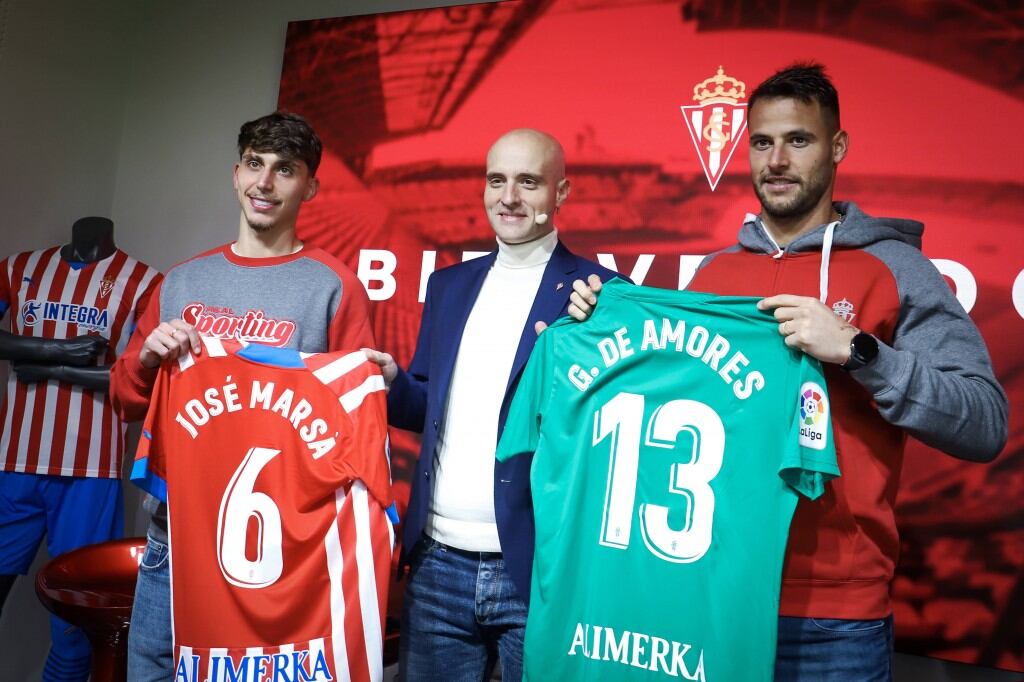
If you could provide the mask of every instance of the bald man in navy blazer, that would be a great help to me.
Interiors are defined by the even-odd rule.
[[[398,367],[387,353],[369,352],[382,368],[389,385],[389,424],[424,434],[403,529],[402,566],[410,566],[402,617],[400,673],[405,680],[487,680],[496,660],[500,660],[503,680],[522,679],[522,647],[534,547],[534,523],[529,482],[531,459],[527,455],[496,463],[494,454],[519,378],[542,327],[567,313],[574,282],[595,274],[603,281],[618,274],[573,254],[558,239],[554,217],[569,193],[563,149],[552,136],[532,129],[511,130],[496,141],[488,153],[484,204],[499,248],[485,256],[439,270],[429,278],[415,355],[407,372]]]

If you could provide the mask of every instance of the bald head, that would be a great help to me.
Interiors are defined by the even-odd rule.
[[[501,136],[491,147],[487,156],[487,181],[484,198],[489,220],[499,239],[509,244],[524,243],[543,237],[554,229],[554,215],[569,194],[569,182],[565,177],[565,158],[563,149],[557,140],[549,134],[533,129],[524,128],[510,131]],[[537,216],[548,216],[539,220]]]
[[[499,137],[489,150],[487,159],[489,166],[493,155],[503,153],[510,149],[523,151],[528,150],[534,153],[540,160],[545,169],[550,171],[557,180],[565,179],[565,156],[563,148],[556,138],[545,132],[529,128],[513,129]]]

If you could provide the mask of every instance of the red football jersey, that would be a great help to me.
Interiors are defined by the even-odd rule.
[[[164,365],[157,377],[132,477],[159,496],[162,478],[168,500],[176,680],[203,682],[235,680],[382,680],[382,644],[394,532],[385,510],[392,502],[387,448],[386,407],[383,376],[362,352],[311,354],[202,337],[206,352]]]
[[[119,250],[102,260],[76,267],[61,258],[60,247],[17,254],[0,262],[0,316],[10,308],[12,334],[59,340],[92,333],[108,339],[107,351],[98,358],[97,365],[109,365],[124,350],[133,327],[160,280],[160,273]],[[2,409],[3,430],[0,439],[0,464],[3,471],[86,477],[120,478],[125,426],[114,412],[107,393],[53,380],[29,384],[23,383],[10,371]]]

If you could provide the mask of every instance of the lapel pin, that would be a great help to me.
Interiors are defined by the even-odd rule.
[[[556,286],[556,291],[558,291],[562,289],[564,285],[564,283],[563,282],[559,282]]]

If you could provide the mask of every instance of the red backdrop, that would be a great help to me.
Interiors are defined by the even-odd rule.
[[[759,209],[748,180],[746,139],[731,111],[741,109],[746,96],[721,104],[727,124],[714,131],[710,108],[704,108],[694,137],[680,107],[697,105],[693,88],[719,69],[751,89],[774,70],[799,59],[825,62],[841,94],[843,126],[851,133],[851,155],[842,163],[836,197],[855,200],[868,212],[925,221],[924,251],[940,268],[984,334],[1011,404],[1011,442],[993,465],[968,464],[911,442],[898,499],[903,554],[894,588],[898,650],[1024,671],[1024,439],[1017,407],[1024,405],[1024,356],[1017,341],[1024,330],[1024,261],[1016,247],[1024,205],[1024,142],[1016,129],[1024,120],[1024,78],[1019,59],[1024,20],[1019,9],[925,0],[913,3],[847,2],[840,7],[822,0],[687,2],[620,0],[522,0],[289,24],[279,105],[307,116],[325,140],[321,195],[304,209],[299,236],[333,252],[357,271],[375,302],[377,343],[407,364],[414,348],[425,278],[433,270],[494,246],[482,206],[484,156],[493,139],[511,127],[538,127],[558,137],[566,148],[573,191],[558,218],[559,235],[576,252],[598,258],[644,284],[682,289],[700,256],[733,243],[744,213]],[[394,467],[403,499],[417,445],[411,434],[394,432]],[[736,152],[720,172],[706,175],[714,136],[729,135],[718,160],[723,163],[734,143]]]

